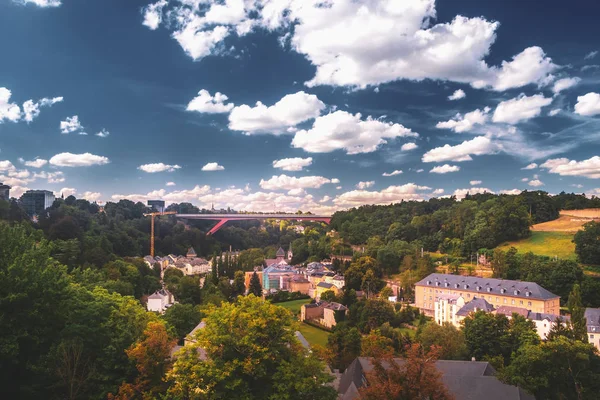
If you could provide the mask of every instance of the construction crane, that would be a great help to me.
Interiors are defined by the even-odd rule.
[[[165,212],[160,212],[146,213],[142,215],[146,216],[150,216],[151,218],[151,228],[150,249],[150,253],[151,257],[155,257],[155,230],[154,225],[155,217],[158,216],[177,214],[177,212],[173,211],[167,211]]]

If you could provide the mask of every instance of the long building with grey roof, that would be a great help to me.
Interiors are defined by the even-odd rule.
[[[474,298],[483,299],[496,308],[503,306],[511,306],[525,308],[534,312],[560,315],[560,296],[554,294],[544,288],[537,283],[521,281],[443,274],[433,273],[415,284],[415,305],[427,315],[433,316],[436,298],[444,294],[449,294],[461,296],[468,302]]]

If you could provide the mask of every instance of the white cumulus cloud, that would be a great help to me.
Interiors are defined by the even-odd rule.
[[[168,0],[161,0],[156,3],[148,5],[144,9],[144,19],[143,24],[152,30],[156,30],[162,22],[163,14],[163,8],[168,4]]]
[[[97,136],[101,138],[105,138],[109,136],[110,134],[109,130],[103,129],[101,131],[95,134]]]
[[[585,116],[592,116],[600,114],[600,94],[594,92],[590,92],[582,96],[577,96],[577,102],[575,106],[575,113]]]
[[[469,140],[463,141],[462,143],[454,146],[447,144],[441,147],[434,148],[425,153],[422,158],[422,162],[437,162],[452,161],[459,162],[472,160],[472,155],[478,155],[494,154],[499,150],[498,146],[488,138],[483,136],[479,136]]]
[[[47,164],[48,162],[47,160],[38,158],[38,159],[27,161],[23,161],[24,165],[34,168],[41,168]]]
[[[342,149],[348,154],[370,153],[375,151],[379,146],[387,143],[387,139],[392,139],[400,137],[418,137],[418,134],[400,124],[380,121],[369,116],[364,121],[360,113],[354,114],[339,110],[317,118],[311,129],[297,131],[292,141],[292,146],[313,153],[324,153]]]
[[[416,143],[410,142],[408,143],[406,143],[401,146],[401,151],[410,151],[415,149],[419,147],[418,146]]]
[[[586,160],[578,161],[565,158],[550,159],[539,166],[542,168],[546,168],[551,173],[558,174],[562,176],[581,176],[593,179],[600,179],[600,156],[595,156]]]
[[[445,165],[433,167],[430,171],[430,173],[444,174],[452,172],[456,172],[460,171],[460,167],[455,165],[443,164]]]
[[[293,128],[300,123],[318,117],[323,109],[325,108],[325,104],[314,95],[300,91],[294,94],[289,94],[284,97],[273,105],[268,107],[261,102],[257,102],[255,106],[241,105],[233,108],[229,116],[229,128],[238,131],[242,131],[247,134],[264,133],[269,133],[277,135],[289,132],[289,128]]]
[[[552,98],[546,98],[541,94],[526,96],[525,94],[521,94],[517,97],[500,103],[495,110],[493,117],[493,122],[502,122],[510,124],[514,124],[539,116],[541,112],[541,108],[546,106],[552,103]]]
[[[422,200],[426,197],[424,191],[431,190],[431,188],[426,186],[421,186],[414,183],[409,183],[399,186],[390,186],[380,191],[353,190],[342,194],[336,197],[333,201],[337,206],[349,208],[366,204],[377,204],[375,205],[396,203],[405,200]]]
[[[525,170],[531,170],[536,168],[539,166],[535,163],[531,163],[526,166],[520,169]]]
[[[544,183],[538,179],[533,179],[528,182],[528,185],[534,187],[539,187],[544,185]]]
[[[14,2],[26,5],[27,4],[32,4],[42,8],[51,7],[58,7],[62,4],[60,0],[13,0],[13,3]]]
[[[466,96],[465,92],[461,89],[457,89],[459,90],[454,91],[452,95],[448,96],[448,99],[452,101],[461,99],[466,97]]]
[[[166,185],[167,186],[175,186],[176,184],[175,182],[169,181],[171,182],[167,182]]]
[[[519,195],[523,191],[519,189],[514,188],[516,189],[505,190],[501,190],[499,193],[501,194],[512,195]]]
[[[62,134],[67,134],[78,131],[82,131],[83,130],[83,126],[81,124],[77,115],[75,115],[71,117],[67,117],[66,120],[60,122],[60,129]]]
[[[53,98],[44,98],[35,103],[33,100],[28,100],[23,103],[23,119],[28,123],[33,121],[40,113],[40,107],[48,107],[63,101],[63,97],[57,97]]]
[[[468,183],[473,186],[479,185],[483,182],[480,180],[472,180]]]
[[[90,153],[75,154],[67,152],[63,152],[55,155],[49,161],[50,165],[65,167],[82,167],[96,165],[102,165],[107,164],[111,161],[107,157],[95,155]]]
[[[384,172],[382,175],[382,176],[387,177],[398,175],[403,173],[403,171],[401,170],[395,170],[390,173]]]
[[[572,77],[574,78],[565,78],[557,80],[554,84],[552,90],[555,94],[557,94],[564,90],[568,89],[578,84],[581,80],[581,79],[577,77]]]
[[[229,113],[234,107],[233,103],[226,103],[229,97],[217,91],[213,97],[206,89],[201,89],[195,98],[191,100],[187,106],[187,111],[194,111],[204,113]]]
[[[549,117],[550,116],[554,116],[560,113],[561,111],[561,109],[552,109],[552,110],[548,112]]]
[[[293,177],[284,174],[277,176],[273,176],[268,180],[261,179],[260,183],[260,187],[267,190],[290,190],[300,188],[304,189],[309,188],[319,188],[323,185],[332,182],[332,180],[321,176],[315,176]]]
[[[181,168],[181,166],[174,164],[176,165],[171,165],[165,164],[161,162],[162,163],[152,163],[141,165],[137,168],[140,170],[148,173],[169,172],[173,172],[176,170]]]
[[[450,120],[436,123],[436,128],[441,129],[450,129],[458,133],[471,131],[475,125],[482,125],[486,123],[488,119],[488,113],[492,110],[488,107],[485,107],[483,110],[477,109],[471,112],[464,114],[458,113]]]
[[[12,94],[12,93],[8,88],[0,87],[0,123],[4,122],[5,119],[11,122],[17,122],[21,117],[21,112],[20,108],[17,104],[9,102]]]
[[[204,171],[220,171],[225,169],[224,167],[215,162],[211,162],[204,165],[201,170]]]
[[[373,181],[360,181],[360,182],[356,184],[356,188],[363,190],[373,186],[376,183]]]
[[[311,157],[305,158],[296,157],[294,158],[289,158],[277,160],[273,161],[273,167],[281,169],[285,171],[301,171],[303,168],[311,165],[313,160]]]

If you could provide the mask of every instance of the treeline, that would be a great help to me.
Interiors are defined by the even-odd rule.
[[[562,193],[553,197],[543,191],[525,191],[518,195],[496,195],[488,193],[482,194],[468,195],[460,202],[454,197],[442,199],[435,198],[428,201],[409,201],[383,206],[375,206],[369,205],[335,213],[330,224],[346,242],[357,245],[367,243],[368,239],[377,236],[388,242],[395,240],[410,242],[418,241],[426,251],[439,251],[464,256],[483,248],[492,248],[506,241],[516,240],[529,236],[529,225],[557,219],[561,209],[575,209],[600,207],[600,198],[596,197],[588,198],[583,195]]]

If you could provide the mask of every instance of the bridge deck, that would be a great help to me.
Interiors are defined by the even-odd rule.
[[[176,218],[202,220],[214,220],[219,221],[206,235],[211,235],[218,231],[226,222],[231,221],[254,220],[277,219],[275,220],[295,220],[318,221],[330,224],[331,216],[313,215],[279,214],[176,214]]]

